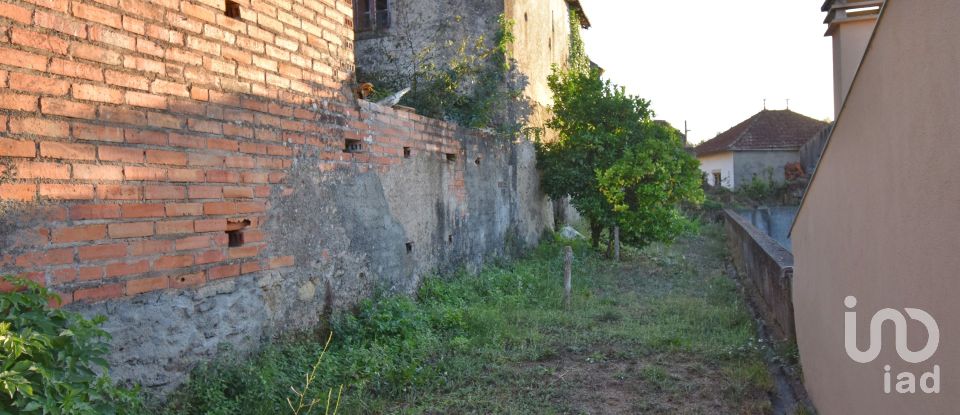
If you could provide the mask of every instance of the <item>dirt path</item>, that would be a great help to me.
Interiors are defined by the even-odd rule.
[[[725,273],[727,258],[720,227],[706,226],[699,235],[688,237],[671,246],[656,246],[639,251],[626,249],[622,264],[605,261],[588,251],[577,252],[573,309],[569,311],[529,308],[517,311],[513,329],[517,338],[507,342],[503,361],[484,367],[485,376],[471,381],[442,398],[436,396],[399,410],[406,413],[672,414],[772,414],[771,396],[776,387],[763,358],[764,348],[756,339],[755,324],[734,283]]]
[[[598,303],[615,304],[613,308],[595,314],[595,323],[586,350],[565,350],[558,356],[542,362],[527,362],[518,373],[544,373],[540,378],[544,387],[559,389],[554,399],[555,408],[565,413],[603,414],[671,413],[690,414],[763,414],[772,412],[769,392],[775,385],[766,372],[758,348],[751,349],[750,336],[740,336],[746,343],[733,350],[714,349],[712,343],[729,341],[740,335],[739,329],[752,329],[749,321],[740,320],[729,326],[705,327],[689,320],[710,312],[717,304],[710,300],[723,299],[729,301],[720,312],[743,318],[747,317],[745,305],[731,292],[732,284],[724,282],[725,252],[717,229],[708,228],[703,235],[687,238],[672,246],[630,252],[620,269],[594,276],[592,292]],[[631,328],[642,336],[630,336]],[[565,341],[557,339],[562,350]]]

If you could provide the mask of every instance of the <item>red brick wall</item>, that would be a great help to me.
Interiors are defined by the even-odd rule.
[[[292,266],[303,260],[275,250],[263,225],[271,219],[271,203],[281,197],[295,197],[293,187],[285,185],[286,172],[297,156],[314,153],[319,172],[341,169],[362,172],[403,162],[403,147],[412,147],[413,152],[458,153],[453,192],[463,201],[462,150],[454,136],[456,126],[368,104],[358,105],[349,93],[353,64],[350,0],[239,1],[242,19],[226,17],[224,0],[181,1],[171,0],[3,0],[0,4],[0,221],[19,223],[0,229],[0,272],[24,274],[55,288],[67,302],[90,302],[160,290],[200,286],[212,280]],[[242,247],[228,247],[227,221],[250,220]],[[362,139],[367,151],[359,154],[343,153],[344,139]]]

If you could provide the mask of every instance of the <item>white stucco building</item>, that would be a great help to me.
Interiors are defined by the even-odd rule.
[[[714,186],[720,185],[732,190],[756,177],[770,181],[784,181],[784,166],[800,160],[799,151],[800,147],[830,124],[787,110],[769,110],[765,109],[714,138],[702,143],[695,148],[695,153],[701,164],[701,170],[707,177],[707,183]]]

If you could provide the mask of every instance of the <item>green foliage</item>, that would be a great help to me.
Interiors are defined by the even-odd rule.
[[[538,363],[565,354],[568,361],[601,361],[614,355],[611,349],[636,359],[649,355],[694,355],[709,359],[722,370],[757,361],[755,354],[741,346],[750,343],[755,331],[733,284],[726,278],[701,276],[689,256],[656,244],[643,251],[625,247],[625,253],[638,267],[663,271],[624,274],[622,267],[603,260],[584,243],[547,240],[524,260],[489,267],[476,276],[461,272],[449,279],[427,278],[415,299],[402,295],[383,296],[362,302],[354,312],[333,317],[331,324],[335,339],[317,366],[327,333],[278,342],[247,358],[223,351],[221,359],[194,371],[190,381],[174,395],[165,410],[170,414],[269,414],[290,413],[287,399],[298,400],[290,386],[303,385],[305,376],[312,373],[313,385],[346,385],[340,407],[343,413],[570,413],[574,410],[550,403],[562,399],[562,384],[546,385],[535,371]],[[563,309],[559,272],[562,268],[561,244],[573,244],[576,270],[572,309]],[[305,400],[318,399],[324,403],[331,395],[328,388],[305,394]],[[748,379],[738,381],[750,388]]]
[[[591,67],[589,59],[585,51],[584,43],[582,39],[580,29],[580,20],[575,10],[570,10],[569,15],[570,39],[570,48],[568,65],[571,72],[588,73]]]
[[[49,307],[50,302],[61,300],[39,285],[23,278],[3,277],[5,281],[14,285],[22,290],[0,294],[0,352],[3,358],[3,369],[0,373],[0,413],[43,414],[126,414],[139,413],[142,407],[137,391],[116,387],[105,373],[109,365],[104,358],[109,352],[108,334],[99,327],[105,320],[102,316],[89,321],[79,314]]]
[[[681,202],[699,203],[703,199],[697,161],[683,150],[679,136],[671,128],[651,120],[653,114],[649,101],[627,94],[624,89],[602,79],[597,69],[586,72],[555,68],[548,81],[554,95],[554,116],[547,125],[558,132],[559,138],[556,142],[538,142],[538,164],[543,171],[542,184],[547,194],[555,198],[570,196],[573,204],[591,223],[591,237],[596,245],[602,229],[620,225],[624,239],[633,241],[641,246],[654,241],[670,240],[690,226],[678,209]]]
[[[704,195],[700,186],[699,163],[684,150],[677,134],[669,128],[659,123],[648,123],[647,139],[636,145],[627,149],[623,157],[607,170],[598,172],[598,183],[600,190],[611,204],[625,239],[641,247],[657,241],[671,241],[682,233],[693,229],[693,224],[677,207],[682,203],[703,203]]]
[[[515,39],[512,30],[514,22],[502,15],[497,19],[498,30],[491,40],[483,36],[429,46],[424,50],[416,51],[410,68],[402,67],[395,71],[359,74],[358,79],[373,83],[379,92],[370,99],[376,100],[409,86],[411,90],[401,100],[399,104],[415,108],[418,114],[454,122],[467,127],[482,128],[494,128],[505,133],[517,132],[520,127],[519,120],[511,120],[504,117],[508,107],[516,104],[521,95],[521,89],[510,85],[512,70],[508,52]],[[439,55],[450,57],[444,62],[439,62],[429,57],[436,53],[436,49],[444,49]]]
[[[322,397],[314,397],[311,388],[314,384],[316,378],[333,336],[332,331],[328,337],[323,349],[312,369],[305,377],[304,387],[300,390],[290,387],[296,398],[287,398],[288,405],[291,410],[292,415],[308,415],[312,413],[321,402],[324,402],[324,414],[330,414],[330,407],[334,408],[332,413],[335,415],[339,412],[339,407],[343,390],[343,385],[341,385],[338,392],[336,401],[332,401],[332,395],[333,389],[328,389],[325,402]]]
[[[738,185],[736,192],[739,197],[752,201],[757,204],[779,204],[789,190],[790,184],[785,182],[778,182],[773,179],[773,172],[770,167],[765,171],[763,176],[756,176],[752,177],[751,181],[745,184]]]

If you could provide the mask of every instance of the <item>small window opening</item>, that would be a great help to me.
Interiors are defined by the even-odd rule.
[[[413,242],[407,242],[405,245],[407,254],[408,253],[412,253],[413,247]]]
[[[250,220],[246,219],[241,221],[228,221],[226,231],[228,238],[228,247],[239,247],[243,246],[245,242],[243,230],[251,224]]]
[[[524,15],[524,21],[527,22],[528,20],[528,13],[525,12]]]
[[[403,147],[403,157],[406,158],[410,158],[412,154],[411,147]]]
[[[455,153],[447,153],[446,152],[445,157],[448,162],[455,162],[457,159],[457,157]]]
[[[362,152],[363,148],[362,142],[360,140],[350,139],[346,139],[343,151],[347,153],[357,153]]]
[[[225,12],[226,16],[234,19],[241,20],[241,15],[240,6],[237,2],[230,0],[225,0]]]
[[[389,0],[354,0],[355,29],[360,32],[371,31],[381,31],[389,28],[391,24],[391,9]]]
[[[244,245],[244,235],[242,231],[239,230],[235,231],[227,231],[228,239],[228,247],[240,247]]]
[[[481,162],[481,158],[479,157],[478,156],[475,160],[475,164],[478,166],[480,166]]]
[[[453,243],[453,235],[451,234],[449,235],[448,236],[448,243]]]

